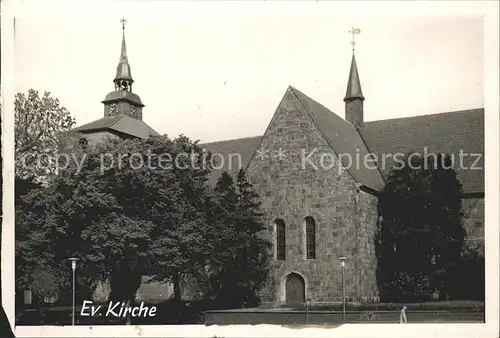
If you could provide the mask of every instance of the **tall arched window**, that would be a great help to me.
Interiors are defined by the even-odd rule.
[[[277,260],[285,260],[286,256],[286,251],[285,230],[285,222],[281,219],[276,219],[276,244]]]
[[[313,217],[309,216],[305,218],[306,224],[306,258],[309,259],[315,259],[316,257],[315,238],[316,240],[315,227],[315,221]]]

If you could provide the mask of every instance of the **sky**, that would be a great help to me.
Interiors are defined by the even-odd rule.
[[[350,28],[355,27],[362,31],[356,38],[356,58],[365,101],[365,121],[420,115],[484,107],[483,48],[483,21],[479,15],[461,16],[423,15],[380,17],[375,20],[373,15],[340,15],[332,4],[311,1],[293,11],[290,4],[247,3],[237,5],[222,1],[209,3],[145,2],[131,2],[126,6],[106,3],[106,10],[77,15],[41,14],[16,18],[15,39],[15,92],[27,92],[30,87],[41,92],[48,91],[64,105],[76,119],[76,125],[81,125],[103,117],[104,109],[102,102],[108,92],[114,90],[113,80],[119,59],[122,33],[120,18],[125,16],[128,21],[125,30],[128,56],[134,80],[133,90],[144,102],[143,120],[157,131],[174,137],[180,134],[205,142],[259,135],[263,134],[288,86],[293,86],[344,118],[344,99],[352,54]]]

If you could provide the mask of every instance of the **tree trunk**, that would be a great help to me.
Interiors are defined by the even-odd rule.
[[[42,296],[37,294],[36,299],[36,309],[37,317],[39,324],[39,325],[43,325],[44,323],[43,302],[42,304],[43,300]]]
[[[181,301],[181,297],[180,280],[180,276],[178,272],[175,272],[173,277],[174,291],[174,299],[177,301]]]
[[[126,325],[131,325],[131,321],[132,317],[131,318],[131,314],[130,312],[127,314]],[[130,307],[132,303],[131,300],[129,300],[125,303],[128,304],[125,306]]]
[[[139,274],[137,269],[132,269],[116,267],[110,279],[111,291],[109,295],[109,301],[120,302],[124,302],[127,307],[131,306],[134,304],[136,293],[141,283],[141,275]],[[126,319],[126,325],[131,325],[131,317],[130,312]]]
[[[118,276],[112,277],[112,281],[110,283],[111,287],[111,291],[109,297],[109,301],[134,301],[135,295],[137,290],[140,285],[140,281],[141,277],[134,275],[127,275],[126,279],[118,278]],[[123,282],[128,281],[129,282]]]

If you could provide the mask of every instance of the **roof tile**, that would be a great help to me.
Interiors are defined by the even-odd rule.
[[[425,147],[428,153],[446,153],[454,156],[455,166],[460,164],[460,149],[465,154],[473,154],[462,156],[465,169],[457,168],[458,177],[462,184],[464,193],[484,193],[484,109],[476,109],[393,119],[365,122],[358,131],[353,125],[296,89],[292,88],[305,109],[310,115],[330,145],[337,154],[350,154],[354,156],[357,152],[363,157],[372,154],[378,158],[380,170],[366,168],[362,165],[351,167],[349,171],[356,181],[364,185],[377,190],[382,189],[391,167],[394,162],[391,158],[387,158],[383,169],[381,160],[382,156],[397,154],[405,155],[411,152],[424,152]],[[199,146],[223,157],[225,162],[221,168],[212,172],[209,182],[214,185],[223,170],[235,173],[239,168],[236,162],[232,161],[233,167],[229,171],[228,154],[241,154],[241,167],[246,168],[261,140],[262,136],[257,136],[203,144]],[[475,159],[480,156],[479,161],[474,165],[480,169],[472,169]]]
[[[370,151],[377,155],[383,176],[387,177],[394,162],[394,156],[401,156],[410,153],[428,154],[437,153],[442,153],[450,155],[457,171],[458,178],[462,184],[464,193],[484,193],[484,108],[402,118],[366,122],[360,129],[360,132]],[[384,165],[381,160],[384,155],[386,159]],[[460,163],[461,156],[463,163],[462,169]],[[474,164],[476,158],[480,159]],[[461,150],[464,155],[460,155]]]
[[[124,115],[116,115],[118,116],[104,117],[100,119],[78,127],[73,130],[84,133],[101,130],[109,130],[125,134],[144,139],[150,136],[160,135],[143,121]]]

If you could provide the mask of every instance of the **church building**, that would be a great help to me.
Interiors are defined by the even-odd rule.
[[[464,166],[475,166],[481,169],[458,170],[458,177],[463,187],[463,221],[467,231],[467,245],[484,250],[484,108],[366,122],[364,111],[364,97],[354,53],[348,73],[346,64],[347,85],[343,118],[292,86],[287,88],[267,128],[262,135],[209,143],[200,146],[225,158],[222,168],[213,170],[209,183],[214,184],[224,170],[236,175],[239,166],[229,166],[231,154],[240,154],[242,166],[260,197],[266,230],[264,234],[273,244],[274,256],[269,280],[261,295],[262,302],[276,305],[297,302],[325,303],[341,300],[342,276],[344,272],[346,296],[352,301],[369,302],[377,301],[376,260],[374,239],[380,220],[377,203],[394,159],[386,154],[426,153],[440,153],[452,155],[457,162],[461,153],[482,155],[476,164],[476,157],[464,157]],[[107,138],[144,138],[159,134],[143,121],[144,105],[138,95],[132,91],[133,81],[123,35],[120,59],[114,81],[114,90],[107,95],[104,101],[104,117],[74,129],[91,144]],[[364,165],[363,159],[375,156],[377,160]]]

